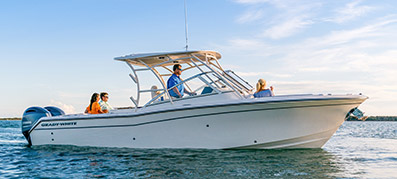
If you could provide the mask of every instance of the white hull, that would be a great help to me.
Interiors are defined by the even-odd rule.
[[[176,104],[163,107],[153,108],[136,112],[122,112],[110,114],[94,115],[79,115],[42,118],[30,131],[31,145],[65,145],[111,147],[146,148],[195,148],[218,149],[262,149],[285,148],[321,148],[335,132],[344,121],[346,115],[351,109],[356,107],[367,98],[361,95],[323,96],[305,95],[307,96],[281,96],[257,99],[235,100],[219,105],[206,106],[198,104],[194,105]]]

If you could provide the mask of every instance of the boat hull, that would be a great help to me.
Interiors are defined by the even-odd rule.
[[[136,114],[119,114],[103,116],[99,115],[85,115],[85,117],[47,118],[40,120],[30,132],[31,145],[66,145],[108,147],[149,148],[195,148],[218,149],[264,149],[287,148],[321,148],[335,132],[344,121],[347,113],[352,109],[357,107],[367,98],[342,98],[340,99],[325,99],[321,100],[315,99],[272,101],[257,101],[208,106],[201,106],[170,110],[149,111]]]

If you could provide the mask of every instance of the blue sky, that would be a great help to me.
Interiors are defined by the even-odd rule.
[[[397,1],[341,0],[330,1],[302,0],[223,0],[213,1],[203,0],[197,1],[187,0],[188,10],[189,46],[191,50],[216,50],[222,54],[221,64],[226,68],[234,70],[253,85],[259,77],[266,79],[270,85],[274,86],[276,94],[311,93],[335,94],[362,93],[370,97],[360,108],[370,115],[397,115]],[[135,94],[134,85],[127,75],[131,72],[124,63],[112,60],[115,57],[135,53],[166,51],[182,51],[185,45],[183,0],[163,1],[148,0],[144,1],[120,0],[109,1],[101,0],[37,1],[17,0],[0,0],[0,76],[2,100],[0,107],[0,117],[19,117],[27,107],[54,105],[62,108],[68,113],[82,113],[89,102],[90,95],[94,92],[106,91],[110,93],[110,103],[114,106],[132,106],[128,96]]]

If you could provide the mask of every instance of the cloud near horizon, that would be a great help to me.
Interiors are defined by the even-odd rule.
[[[66,114],[72,114],[76,113],[76,111],[73,105],[64,104],[64,103],[58,101],[52,100],[51,99],[51,104],[49,105],[54,106],[61,108]]]

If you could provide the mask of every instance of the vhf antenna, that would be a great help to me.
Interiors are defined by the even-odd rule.
[[[185,19],[185,32],[186,44],[185,48],[187,52],[188,50],[188,32],[187,17],[187,9],[186,0],[184,0],[184,5]]]

